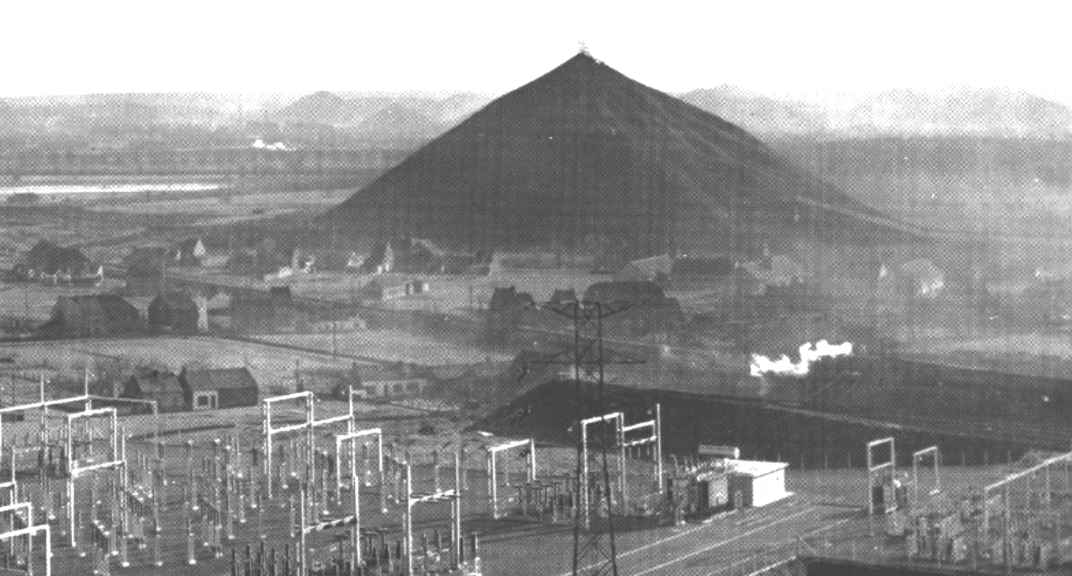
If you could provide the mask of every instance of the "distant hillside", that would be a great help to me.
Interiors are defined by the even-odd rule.
[[[799,102],[775,99],[750,92],[734,86],[724,85],[716,88],[694,90],[679,96],[682,100],[736,124],[753,133],[761,135],[799,135],[824,133],[827,129],[827,119],[824,111],[817,106]]]
[[[324,91],[320,91],[302,97],[275,113],[275,118],[284,121],[314,124],[336,125],[350,123],[354,115],[354,110],[348,101],[335,94]]]
[[[841,134],[853,136],[944,136],[961,135],[1003,137],[1048,137],[1072,135],[1072,110],[1065,106],[1024,92],[1000,89],[960,90],[946,94],[934,95],[902,90],[885,92],[858,103],[843,116],[832,119],[834,130]]]
[[[459,93],[443,98],[410,94],[386,95],[375,94],[318,92],[301,97],[272,115],[278,121],[286,123],[316,124],[384,135],[382,124],[396,118],[406,123],[401,131],[407,133],[419,133],[426,136],[437,135],[491,101],[488,97],[471,93]]]
[[[392,103],[360,121],[353,129],[354,133],[374,139],[390,139],[425,138],[434,136],[442,130],[441,125],[434,121],[425,114],[414,108],[397,103]]]
[[[404,233],[471,248],[508,244],[579,245],[597,238],[628,246],[631,253],[649,254],[688,249],[752,250],[765,243],[785,242],[793,238],[873,239],[899,233],[901,226],[782,160],[760,141],[729,122],[634,81],[582,53],[538,79],[498,99],[403,161],[325,216],[341,230],[382,238]]]
[[[776,149],[802,168],[820,176],[861,200],[898,218],[927,228],[968,231],[988,236],[1000,234],[1068,237],[1070,210],[1069,198],[1072,194],[1072,140],[968,136],[920,136],[915,137],[851,138],[830,141],[803,139],[778,142]]]
[[[431,104],[428,108],[421,110],[444,126],[448,127],[456,124],[489,103],[493,99],[484,95],[472,93],[457,93]]]

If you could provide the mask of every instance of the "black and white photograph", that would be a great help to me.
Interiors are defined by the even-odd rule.
[[[240,0],[4,0],[0,13],[0,576],[927,576],[1072,574],[1072,80],[1068,74],[1072,5],[1056,1],[740,1]]]

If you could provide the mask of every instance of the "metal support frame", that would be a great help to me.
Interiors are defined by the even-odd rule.
[[[868,507],[868,514],[872,516],[875,512],[874,489],[874,478],[888,470],[891,477],[895,475],[896,469],[896,462],[895,439],[892,437],[885,438],[871,441],[866,444],[867,450],[866,456],[868,475],[867,495]],[[876,448],[888,444],[890,452],[890,461],[876,464],[874,460],[874,452]],[[890,507],[885,509],[889,511]]]
[[[30,538],[29,552],[31,555],[33,550],[32,543],[33,536],[43,532],[45,545],[45,567],[44,576],[51,576],[52,572],[52,555],[51,532],[50,526],[46,523],[38,525],[33,525],[23,528],[0,533],[0,541],[3,541],[24,536]],[[32,576],[33,573],[31,569],[28,574]]]
[[[590,530],[590,496],[588,480],[588,426],[598,423],[614,422],[616,433],[615,437],[618,448],[619,466],[618,489],[624,497],[627,486],[624,472],[625,464],[624,427],[624,412],[613,412],[604,415],[587,418],[580,421],[580,427],[582,454],[581,463],[581,474],[578,479],[584,528]],[[609,509],[611,495],[606,494]]]
[[[1072,465],[1072,451],[1045,460],[1029,468],[1008,475],[1004,478],[987,485],[981,491],[983,511],[982,526],[982,533],[988,537],[990,526],[990,508],[988,504],[991,494],[1001,489],[1004,512],[1003,528],[1005,531],[1006,549],[1008,545],[1008,536],[1010,508],[1010,499],[1009,488],[1011,484],[1025,478],[1029,479],[1040,471],[1046,471],[1047,493],[1051,489],[1049,472],[1052,467],[1059,464]]]
[[[42,419],[47,418],[48,409],[51,407],[77,403],[83,403],[85,411],[91,409],[94,400],[101,401],[121,403],[137,404],[151,406],[155,425],[153,432],[154,442],[158,442],[160,427],[158,402],[154,400],[148,400],[129,398],[113,398],[94,395],[88,393],[88,376],[84,383],[84,393],[79,395],[55,399],[46,399],[44,388],[45,379],[40,379],[40,399],[36,402],[0,407],[0,447],[3,443],[3,414],[14,414],[34,410],[42,410]]]
[[[300,496],[301,508],[300,519],[299,558],[302,576],[308,575],[309,571],[307,567],[307,535],[316,532],[344,526],[353,526],[352,530],[353,560],[355,568],[362,565],[360,531],[361,527],[360,516],[360,484],[357,480],[356,449],[356,439],[368,435],[346,435],[336,436],[337,447],[341,447],[342,443],[350,440],[350,450],[351,454],[350,467],[351,474],[354,479],[353,490],[352,515],[322,521],[312,525],[308,525],[306,517],[306,493],[303,486]]]
[[[461,519],[461,489],[459,469],[461,464],[459,454],[455,452],[455,469],[454,488],[447,490],[440,490],[422,494],[413,494],[412,468],[409,462],[405,463],[406,507],[403,521],[405,530],[404,541],[404,553],[406,557],[406,576],[414,576],[413,559],[413,507],[419,504],[443,502],[447,501],[451,502],[451,513],[452,545],[454,549],[453,564],[457,565],[460,561]]]
[[[664,492],[664,484],[662,459],[661,405],[656,403],[654,409],[654,419],[623,426],[622,435],[624,442],[624,448],[628,448],[649,445],[653,446],[654,471],[656,490],[661,496]],[[651,429],[650,435],[633,440],[625,439],[625,435],[632,431]],[[623,492],[623,506],[626,501],[626,496]],[[623,466],[622,475],[627,473]]]
[[[528,447],[527,474],[526,478],[528,482],[534,482],[536,478],[536,450],[534,440],[530,438],[502,443],[487,447],[488,498],[493,520],[500,518],[498,502],[497,457],[499,453],[518,448]]]
[[[932,456],[935,481],[935,487],[927,493],[932,496],[941,493],[941,488],[940,473],[939,466],[941,461],[939,447],[935,445],[913,452],[912,457],[913,489],[913,508],[919,506],[919,463],[930,454]]]
[[[266,498],[273,499],[272,458],[273,439],[276,435],[293,432],[304,431],[307,436],[307,470],[314,460],[313,449],[315,428],[346,422],[348,426],[348,432],[353,430],[353,417],[351,413],[319,420],[315,419],[315,395],[310,391],[303,391],[262,399],[262,432],[264,439],[264,471],[266,478]],[[292,400],[304,400],[305,408],[305,422],[273,428],[271,420],[271,404]]]
[[[99,408],[68,414],[66,418],[65,436],[68,477],[67,482],[67,500],[66,504],[70,543],[73,548],[77,545],[77,539],[75,523],[75,482],[81,476],[95,471],[115,469],[125,478],[125,442],[120,443],[116,409],[112,408]],[[108,416],[111,424],[111,454],[109,459],[84,466],[78,466],[73,454],[73,436],[72,432],[73,424],[76,420],[92,418],[103,416]]]
[[[352,430],[345,434],[335,436],[335,459],[336,481],[335,491],[337,499],[341,498],[342,482],[341,452],[345,443],[351,443],[351,460],[356,459],[356,444],[359,439],[375,436],[377,446],[377,468],[381,490],[385,483],[384,455],[383,446],[383,433],[381,427],[354,431]],[[356,475],[356,464],[352,460],[351,471],[351,478],[356,490],[356,484],[360,481]]]

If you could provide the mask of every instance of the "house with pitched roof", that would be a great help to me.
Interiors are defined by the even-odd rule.
[[[246,367],[232,368],[195,368],[185,367],[179,375],[179,380],[182,386],[185,404],[189,410],[207,410],[231,408],[257,405],[259,398],[258,384]]]
[[[169,371],[154,370],[141,370],[130,376],[124,384],[120,397],[156,401],[160,412],[175,412],[187,410],[183,388],[177,375]]]
[[[94,295],[60,296],[53,308],[50,320],[41,327],[43,334],[54,337],[89,337],[122,335],[140,332],[145,328],[139,311],[127,301],[115,294],[92,294]]]

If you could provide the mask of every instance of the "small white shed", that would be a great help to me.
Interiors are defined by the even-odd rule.
[[[791,495],[786,489],[785,473],[788,463],[761,461],[727,459],[726,464],[730,479],[729,485],[730,497],[735,507],[761,507],[783,499]]]

